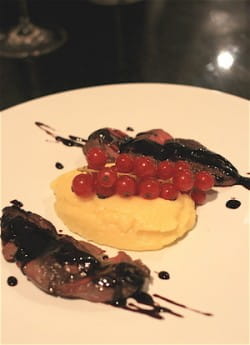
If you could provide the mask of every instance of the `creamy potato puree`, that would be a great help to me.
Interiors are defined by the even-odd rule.
[[[159,198],[152,200],[147,200],[136,196],[128,198],[124,198],[117,195],[104,199],[100,199],[95,196],[87,198],[80,198],[71,191],[71,187],[72,181],[75,175],[79,174],[79,171],[76,170],[65,173],[52,182],[51,186],[55,194],[55,208],[56,212],[60,218],[69,229],[87,239],[97,243],[121,249],[132,250],[154,250],[159,249],[173,242],[191,230],[195,224],[196,220],[196,215],[194,203],[188,195],[180,194],[177,200],[170,201]]]

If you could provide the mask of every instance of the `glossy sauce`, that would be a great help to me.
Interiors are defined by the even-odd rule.
[[[113,302],[107,303],[130,311],[142,314],[158,319],[163,319],[162,313],[167,313],[180,318],[184,316],[169,308],[156,303],[150,294],[140,291],[145,282],[145,273],[138,267],[127,262],[122,262],[114,264],[103,264],[88,252],[81,250],[77,247],[77,242],[69,237],[57,234],[56,230],[51,224],[41,217],[13,206],[8,208],[3,213],[2,220],[2,239],[3,243],[12,242],[19,248],[15,254],[15,259],[22,269],[29,262],[36,258],[45,256],[54,267],[68,265],[81,265],[81,269],[92,281],[95,286],[100,286],[100,288],[114,289],[114,293]],[[202,314],[210,317],[212,314],[199,311],[156,294],[153,296],[180,307],[188,309]],[[67,282],[71,274],[63,273],[59,268],[58,275],[59,282]],[[137,291],[129,294],[132,297],[128,301],[124,296],[123,289],[127,289]],[[9,277],[8,284],[13,286],[18,282],[13,277]],[[76,275],[72,275],[75,280],[79,280],[79,275],[77,272]],[[45,260],[44,268],[47,269],[47,264]],[[139,304],[133,303],[132,298]],[[74,297],[73,291],[71,296]]]
[[[146,308],[142,308],[142,307],[131,302],[127,304],[127,300],[125,299],[118,300],[111,303],[114,306],[122,308],[132,312],[143,314],[152,317],[156,319],[163,319],[163,317],[160,313],[168,313],[181,318],[184,316],[178,313],[177,313],[170,309],[157,304],[156,304],[151,295],[148,294],[144,292],[141,291],[136,293],[131,297],[137,302],[141,304],[143,304],[148,307]]]
[[[148,155],[153,157],[157,160],[162,161],[168,159],[172,161],[183,160],[188,161],[191,165],[192,163],[197,170],[206,170],[215,176],[216,185],[220,185],[225,186],[237,184],[241,185],[250,190],[250,178],[241,176],[233,165],[226,159],[220,155],[209,150],[199,143],[193,140],[185,139],[177,139],[169,140],[163,145],[150,140],[135,137],[125,142],[121,142],[119,148],[121,152]]]
[[[94,140],[98,140],[99,144],[112,144],[112,150],[119,152],[129,152],[137,154],[141,154],[154,157],[156,159],[161,161],[167,159],[174,161],[181,160],[185,160],[195,165],[196,170],[206,170],[215,176],[216,185],[220,185],[225,186],[237,184],[241,185],[250,190],[250,178],[241,176],[236,168],[226,159],[222,156],[209,150],[198,142],[188,139],[176,138],[178,139],[169,140],[163,145],[148,139],[134,138],[127,136],[121,138],[112,136],[112,132],[118,132],[118,130],[112,130],[109,128],[103,128],[96,131],[89,135],[88,140],[76,136],[70,135],[66,138],[55,134],[55,130],[47,125],[37,121],[35,124],[41,129],[51,136],[57,141],[69,147],[80,147],[84,148],[85,144]]]
[[[126,129],[126,131],[130,131],[133,132],[135,130],[131,127],[129,125]]]
[[[60,142],[66,146],[73,147],[73,146],[76,147],[84,147],[84,145],[82,143],[75,141],[71,139],[65,138],[60,136],[56,136],[54,137],[56,141]]]
[[[230,199],[232,200],[228,200],[226,203],[226,207],[232,209],[236,209],[240,207],[241,206],[241,202],[240,201],[235,199]]]
[[[85,144],[86,140],[82,138],[76,136],[70,135],[66,138],[55,134],[55,130],[51,127],[41,122],[36,121],[35,124],[37,126],[44,131],[49,135],[53,137],[57,142],[60,142],[66,146],[73,147],[84,147],[84,142]]]
[[[152,296],[144,292],[139,292],[132,297],[139,303],[148,306],[147,308],[143,308],[133,303],[129,303],[126,307],[126,309],[130,311],[139,313],[144,314],[157,319],[163,319],[163,317],[160,313],[168,313],[174,316],[181,318],[183,318],[183,315],[174,311],[171,309],[160,305],[153,300]]]
[[[56,162],[55,167],[58,169],[63,169],[64,167],[62,163],[58,162]]]
[[[186,309],[187,309],[194,312],[199,313],[206,316],[214,316],[212,315],[214,314],[205,312],[192,308],[191,308],[185,305],[174,301],[162,296],[157,294],[153,294],[153,296],[158,298],[167,302],[183,308]]]
[[[16,277],[12,276],[10,276],[9,278],[8,276],[7,283],[9,286],[16,286],[18,283],[18,281]]]
[[[165,271],[162,271],[158,273],[158,277],[161,279],[166,280],[170,279],[170,277],[169,273]]]

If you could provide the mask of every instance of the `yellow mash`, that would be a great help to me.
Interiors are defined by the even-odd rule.
[[[117,195],[104,199],[100,199],[95,196],[87,198],[80,198],[71,191],[71,184],[75,175],[79,174],[79,171],[76,170],[65,173],[52,182],[51,186],[55,194],[55,210],[59,217],[70,230],[80,235],[86,239],[101,244],[121,249],[132,250],[154,250],[159,249],[173,242],[191,230],[195,224],[196,220],[196,215],[194,203],[188,195],[180,194],[177,200],[173,201],[169,201],[159,198],[152,200],[147,200],[136,196],[128,198],[124,198]]]

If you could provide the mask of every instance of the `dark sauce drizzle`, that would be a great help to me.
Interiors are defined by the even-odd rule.
[[[7,283],[9,286],[16,286],[18,283],[18,281],[16,277],[12,276],[10,276],[9,278],[8,276]]]
[[[192,308],[191,308],[183,304],[181,304],[179,303],[162,296],[158,295],[159,294],[154,294],[153,296],[170,303],[183,308],[186,309],[187,309],[194,312],[199,313],[206,316],[214,316],[212,315],[214,314],[205,312]]]
[[[76,147],[84,147],[84,144],[87,140],[84,139],[76,136],[70,135],[66,138],[59,136],[54,133],[56,131],[53,128],[41,122],[35,122],[36,127],[37,126],[44,131],[49,135],[53,137],[57,142],[60,142],[66,146],[71,147],[75,146]]]
[[[156,319],[163,319],[162,312],[168,313],[181,318],[184,316],[178,313],[177,313],[170,309],[157,304],[155,302],[152,297],[148,294],[144,292],[137,292],[131,297],[136,300],[135,301],[148,307],[149,308],[143,308],[133,303],[132,302],[127,304],[127,300],[126,299],[118,300],[112,303],[113,306],[119,307],[132,312],[143,314],[147,315]]]
[[[77,136],[69,135],[69,138],[74,141],[81,143],[86,143],[87,141],[87,140]]]
[[[236,209],[240,207],[241,206],[241,202],[240,201],[235,199],[230,199],[232,200],[228,200],[226,203],[226,207],[232,209]]]
[[[12,219],[7,214],[3,214],[2,221],[2,227],[4,230],[1,235],[3,243],[12,242],[19,248],[15,255],[15,259],[21,267],[22,270],[26,263],[46,253],[53,256],[53,261],[63,266],[66,262],[70,264],[81,264],[83,272],[88,276],[92,277],[102,269],[101,262],[89,253],[79,249],[65,237],[57,234],[55,228],[49,223],[44,227],[40,228],[39,226],[25,218],[28,213],[20,209],[19,214]],[[156,319],[163,319],[162,313],[168,313],[177,317],[182,317],[184,316],[168,308],[160,305],[154,301],[153,296],[180,307],[188,309],[210,317],[212,313],[205,313],[176,302],[156,294],[152,296],[140,290],[144,283],[144,279],[139,270],[129,263],[121,262],[115,266],[109,271],[99,277],[95,283],[101,286],[109,287],[115,289],[115,296],[113,302],[107,304],[122,308],[129,311],[147,315]],[[135,304],[126,298],[121,298],[123,284],[127,281],[132,286],[137,287],[137,292],[131,296],[139,305]],[[12,286],[16,285],[17,281],[14,276],[9,278],[8,283]],[[69,279],[66,275],[65,280]],[[141,304],[146,306],[144,309]]]
[[[197,165],[202,169],[207,166],[208,171],[214,175],[218,185],[226,185],[239,184],[250,190],[250,178],[242,176],[238,173],[238,171],[230,162],[220,155],[208,150],[201,144],[192,140],[179,138],[168,141],[163,145],[147,139],[140,139],[137,134],[136,138],[127,137],[117,141],[115,145],[114,145],[119,152],[128,152],[138,154],[142,154],[151,156],[158,160],[162,160],[169,159],[173,161],[182,160],[186,160]],[[55,129],[41,122],[34,122],[37,126],[51,136],[57,141],[69,147],[79,147],[83,148],[88,140],[97,139],[101,142],[112,143],[113,140],[110,131],[106,129],[101,129],[96,131],[89,136],[87,140],[73,135],[69,135],[66,138],[55,134]]]
[[[58,162],[56,162],[55,167],[58,169],[63,169],[64,167],[62,163]]]
[[[149,309],[143,308],[133,303],[126,303],[126,299],[119,300],[112,303],[113,306],[120,307],[129,311],[135,312],[147,315],[157,319],[163,319],[162,313],[168,313],[174,316],[182,318],[185,317],[181,314],[176,312],[169,308],[164,307],[155,302],[151,295],[144,292],[137,292],[132,296],[138,303],[143,304],[150,307]],[[154,294],[153,297],[155,297],[182,308],[201,314],[205,316],[213,316],[213,314],[205,312],[195,309],[161,296],[157,294]]]
[[[59,136],[56,136],[54,137],[56,141],[60,142],[66,146],[73,147],[73,146],[76,147],[81,147],[85,146],[83,144],[70,139]]]

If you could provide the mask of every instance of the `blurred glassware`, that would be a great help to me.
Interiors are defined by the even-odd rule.
[[[141,1],[143,0],[87,0],[90,2],[100,5],[105,5],[109,6],[114,5],[123,5],[136,3]]]
[[[49,53],[55,50],[64,44],[67,39],[67,34],[65,30],[61,28],[57,27],[50,29],[42,27],[35,25],[31,22],[28,10],[27,0],[18,0],[19,10],[19,21],[18,25],[14,27],[5,33],[0,33],[0,56],[4,57],[15,58],[22,58],[38,56]]]

